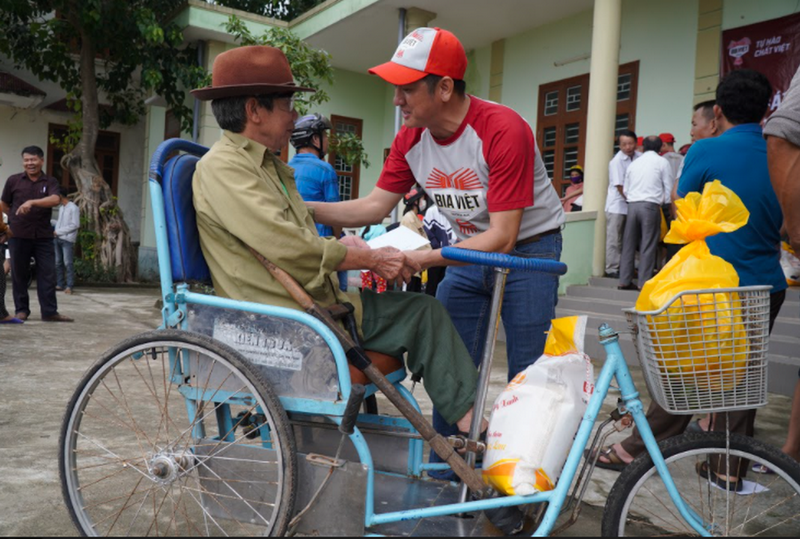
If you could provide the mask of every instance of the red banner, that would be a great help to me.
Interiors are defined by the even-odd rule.
[[[722,35],[722,48],[721,77],[735,69],[746,68],[756,70],[767,76],[773,87],[773,95],[767,115],[771,114],[778,106],[800,64],[800,13],[784,17],[724,31]]]

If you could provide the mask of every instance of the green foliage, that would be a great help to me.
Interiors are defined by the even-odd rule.
[[[41,79],[58,83],[68,94],[68,102],[78,118],[96,114],[103,129],[115,121],[129,126],[139,121],[144,111],[144,99],[153,92],[163,96],[182,123],[183,129],[191,129],[192,110],[184,104],[186,88],[201,87],[208,79],[205,70],[196,65],[196,51],[192,46],[181,48],[183,41],[181,30],[170,19],[175,10],[185,4],[182,0],[6,0],[0,12],[0,51],[10,57],[17,68],[26,68]],[[82,39],[90,39],[100,65],[97,69],[96,78],[98,88],[108,99],[112,110],[86,111],[79,108],[82,90],[80,67],[75,55],[82,53]],[[70,132],[80,133],[82,123],[75,121],[71,126]],[[74,136],[61,142],[72,146],[78,139]]]
[[[73,93],[69,93],[66,98],[67,108],[73,112],[74,116],[67,121],[67,130],[65,134],[60,136],[54,133],[50,135],[49,141],[62,151],[67,153],[78,144],[82,131],[82,125],[81,110],[82,106],[81,102]]]
[[[86,283],[110,283],[117,282],[117,273],[114,267],[110,267],[104,266],[97,256],[96,248],[97,244],[97,234],[94,232],[91,220],[82,215],[80,216],[80,227],[77,239],[77,244],[76,257],[74,261],[74,267],[76,278],[79,282]]]
[[[321,87],[321,82],[333,84],[333,69],[331,63],[331,55],[323,50],[313,48],[287,29],[277,28],[268,29],[260,36],[253,36],[244,23],[232,15],[225,24],[225,30],[232,35],[242,46],[253,45],[267,45],[281,49],[287,57],[297,84],[301,86],[316,89],[315,93],[305,92],[296,94],[295,106],[299,114],[303,115],[314,106],[329,101],[329,96]]]
[[[82,214],[80,217],[80,226],[77,239],[78,252],[78,256],[76,260],[80,260],[91,263],[93,265],[96,260],[96,254],[97,234],[94,232],[91,221]]]
[[[336,153],[336,156],[340,158],[349,166],[353,166],[362,163],[367,169],[370,165],[367,154],[364,149],[363,142],[355,133],[331,133],[329,140],[329,145],[330,151]]]
[[[214,0],[212,3],[240,10],[259,15],[275,18],[280,20],[289,21],[299,16],[320,4],[326,0],[293,0],[289,1],[285,0]]]
[[[76,280],[80,283],[113,283],[117,282],[117,271],[112,267],[105,267],[98,261],[93,261],[81,259],[74,260],[74,268]]]

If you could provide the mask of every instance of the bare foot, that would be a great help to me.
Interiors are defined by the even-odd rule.
[[[612,446],[614,452],[619,458],[623,463],[627,464],[631,463],[635,458],[627,452],[622,446],[621,444],[617,443]],[[604,458],[601,454],[601,459]]]

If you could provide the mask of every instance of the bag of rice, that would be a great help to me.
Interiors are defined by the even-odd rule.
[[[576,316],[553,320],[543,355],[536,362],[514,378],[497,399],[494,405],[487,434],[487,449],[483,462],[483,478],[486,483],[506,495],[529,495],[539,491],[552,490],[558,480],[594,388],[594,375],[590,360],[584,352],[584,345],[587,316]]]

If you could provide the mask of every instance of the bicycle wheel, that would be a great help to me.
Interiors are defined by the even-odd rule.
[[[740,458],[739,470],[733,470],[726,456],[726,433],[688,433],[665,441],[660,446],[672,478],[688,507],[702,519],[712,536],[796,536],[800,525],[800,465],[776,449],[751,438],[734,434],[730,434],[730,456]],[[602,530],[604,536],[698,535],[678,514],[649,455],[645,452],[623,471],[610,492],[604,514]],[[717,476],[704,471],[705,479],[698,471],[709,466],[718,470],[731,470],[726,476],[741,477],[746,469],[742,493],[730,492],[728,482],[720,480],[721,486],[711,482]],[[767,475],[754,473],[748,468],[754,464],[763,464],[775,473]]]
[[[85,375],[68,406],[61,432],[59,464],[63,496],[75,525],[83,535],[162,535],[177,536],[284,535],[294,503],[296,474],[294,439],[285,413],[269,384],[236,351],[207,337],[181,331],[167,330],[147,333],[129,339],[108,352]]]

